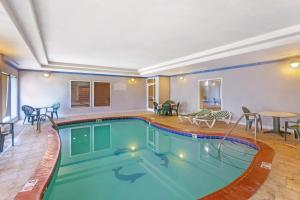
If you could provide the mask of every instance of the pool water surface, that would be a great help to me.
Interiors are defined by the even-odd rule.
[[[257,152],[256,148],[250,145],[244,144],[236,140],[225,141],[219,153],[217,147],[221,139],[196,138],[184,136],[172,133],[167,130],[156,127],[140,119],[120,119],[116,120],[104,120],[100,122],[92,122],[61,126],[59,132],[61,143],[61,156],[53,177],[43,199],[50,200],[63,200],[67,199],[78,200],[84,199],[88,200],[103,199],[107,200],[122,199],[135,200],[139,199],[148,200],[180,200],[197,199],[224,187],[237,178],[247,169]]]

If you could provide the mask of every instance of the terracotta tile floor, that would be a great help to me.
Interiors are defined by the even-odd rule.
[[[16,194],[22,187],[29,178],[37,166],[43,155],[47,147],[47,135],[42,133],[38,133],[33,126],[26,125],[19,129],[20,134],[17,138],[15,147],[11,147],[0,155],[0,200],[8,200],[13,199]],[[251,199],[256,200],[300,200],[300,141],[295,141],[291,135],[286,143],[283,138],[275,134],[265,134],[259,133],[257,139],[264,142],[272,147],[275,151],[275,155],[272,166],[271,172],[267,180],[263,185]],[[127,113],[126,115],[141,115],[151,117],[155,117],[155,120],[161,123],[184,130],[189,130],[211,132],[225,132],[229,130],[231,125],[226,125],[223,123],[218,123],[213,129],[209,129],[204,126],[202,127],[191,125],[187,122],[180,123],[176,117],[158,117],[148,113]],[[245,133],[243,126],[238,126],[233,134],[248,137],[253,137],[250,131]],[[62,121],[70,119],[93,118],[101,115],[80,116],[69,118],[61,119],[58,121]],[[120,113],[115,115],[110,114],[105,116],[123,115],[125,114]]]

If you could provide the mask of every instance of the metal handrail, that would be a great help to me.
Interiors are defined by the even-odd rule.
[[[218,146],[218,151],[220,150],[221,146],[229,135],[230,135],[237,126],[242,119],[246,116],[253,116],[255,121],[255,125],[254,136],[255,141],[256,141],[257,129],[257,117],[258,119],[257,115],[259,114],[255,113],[244,113],[236,122],[234,125],[227,133],[220,142]]]
[[[37,128],[38,132],[41,132],[41,122],[44,118],[48,118],[51,123],[52,123],[53,127],[53,128],[57,129],[58,127],[57,125],[51,117],[52,116],[50,116],[46,114],[43,114],[39,115],[39,116],[37,120]]]

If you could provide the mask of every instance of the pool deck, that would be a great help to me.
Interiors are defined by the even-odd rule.
[[[49,140],[53,140],[53,136],[49,136],[48,124],[44,124],[41,133],[38,133],[33,126],[28,125],[22,126],[18,130],[19,133],[16,140],[16,146],[8,148],[5,152],[0,154],[0,199],[6,200],[14,198],[17,192],[21,190],[24,184],[31,176],[39,165],[47,149]],[[300,141],[296,141],[289,135],[286,143],[283,138],[275,134],[265,134],[259,133],[257,139],[272,147],[275,151],[275,155],[273,160],[272,169],[266,181],[250,199],[273,199],[296,200],[300,199]],[[158,117],[148,113],[127,113],[126,115],[122,114],[122,116],[145,116],[148,118],[155,118],[155,121],[166,126],[173,127],[174,129],[195,132],[204,132],[208,134],[213,133],[224,133],[229,130],[231,126],[223,123],[218,123],[214,128],[210,129],[203,127],[198,127],[187,122],[180,123],[177,117]],[[245,132],[244,126],[238,126],[233,135],[241,137],[253,138],[251,132]],[[87,118],[86,116],[78,116],[57,120],[60,122],[71,120],[78,120]],[[88,118],[103,117],[109,117],[114,115],[95,115]],[[115,115],[120,116],[120,114]]]

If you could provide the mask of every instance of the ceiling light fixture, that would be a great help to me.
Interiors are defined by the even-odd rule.
[[[49,72],[45,72],[44,74],[43,72],[43,76],[47,78],[50,77],[50,73]]]
[[[184,77],[182,76],[179,77],[180,80],[184,80]]]
[[[129,79],[129,83],[132,84],[136,83],[136,78],[133,77]]]
[[[296,62],[295,60],[290,62],[290,67],[293,68],[299,68],[300,66],[300,61],[297,60]]]

